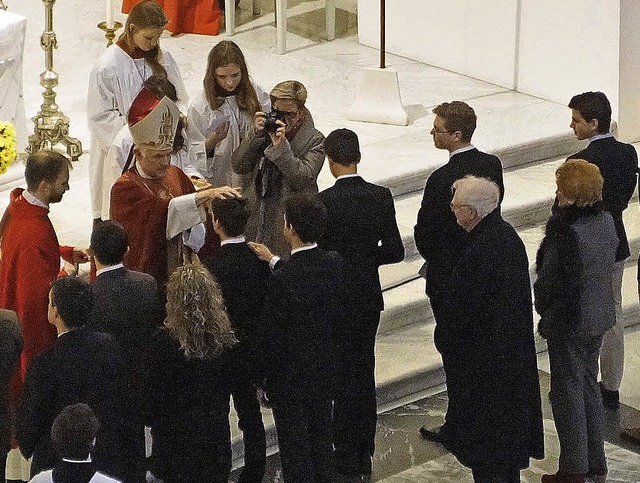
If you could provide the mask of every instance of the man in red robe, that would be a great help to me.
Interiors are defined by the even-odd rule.
[[[204,245],[206,231],[203,223],[206,219],[205,206],[211,199],[218,197],[239,196],[238,191],[230,187],[210,188],[196,192],[191,180],[177,167],[170,165],[170,160],[176,128],[180,113],[175,104],[167,96],[161,99],[144,86],[129,109],[128,121],[134,143],[135,164],[117,180],[111,191],[110,211],[112,219],[122,224],[129,235],[129,251],[124,260],[125,266],[130,269],[147,273],[155,277],[160,290],[164,291],[168,276],[192,251],[197,252]]]
[[[21,322],[24,341],[20,367],[13,379],[11,387],[13,397],[18,396],[29,361],[52,343],[56,337],[56,332],[47,319],[48,296],[51,282],[60,274],[76,273],[73,264],[87,261],[88,257],[85,249],[59,245],[55,231],[48,217],[49,204],[60,202],[64,194],[69,188],[69,161],[61,154],[50,151],[40,151],[29,156],[26,162],[25,175],[27,189],[17,188],[11,192],[9,205],[5,214],[0,235],[0,308],[15,310]]]

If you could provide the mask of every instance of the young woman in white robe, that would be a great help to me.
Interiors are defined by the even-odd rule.
[[[108,150],[103,167],[102,192],[102,220],[110,219],[110,207],[111,189],[113,185],[123,173],[133,165],[133,140],[128,125],[124,125],[116,135]],[[191,165],[188,149],[189,145],[187,140],[184,118],[178,122],[178,128],[180,135],[177,135],[174,144],[174,150],[171,156],[171,164],[179,168],[190,178],[202,178],[201,174]],[[143,85],[157,94],[160,99],[165,96],[173,101],[177,102],[177,92],[174,85],[166,78],[153,75],[146,80]]]
[[[234,42],[224,40],[215,45],[209,53],[207,69],[203,83],[205,88],[193,100],[188,109],[188,126],[187,131],[190,144],[189,154],[192,158],[191,164],[214,186],[242,186],[242,177],[233,172],[231,161],[232,153],[253,128],[254,114],[259,111],[270,112],[270,100],[268,95],[250,79],[244,56],[240,49]]]
[[[159,39],[168,21],[161,7],[154,1],[145,0],[134,7],[127,19],[124,32],[117,43],[107,48],[99,63],[98,67],[91,72],[87,101],[88,124],[91,136],[89,171],[92,215],[95,220],[101,218],[103,211],[109,207],[102,207],[103,197],[103,182],[104,160],[109,148],[120,129],[127,124],[127,114],[130,106],[142,87],[145,80],[152,75],[165,76],[176,88],[178,99],[177,105],[183,112],[188,104],[188,97],[177,65],[170,53],[158,46]]]

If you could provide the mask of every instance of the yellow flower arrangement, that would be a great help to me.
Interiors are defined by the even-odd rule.
[[[4,174],[17,157],[17,153],[16,132],[14,126],[8,122],[0,122],[0,174]]]

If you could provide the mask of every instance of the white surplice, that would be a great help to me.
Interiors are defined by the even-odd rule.
[[[103,210],[103,181],[104,161],[109,147],[122,127],[126,125],[128,110],[141,89],[145,80],[153,74],[153,70],[144,59],[134,59],[115,44],[106,49],[97,68],[93,69],[90,75],[87,103],[88,126],[91,134],[91,142],[89,166],[89,172],[92,214],[94,218],[101,217]],[[178,97],[177,105],[184,113],[188,102],[188,96],[176,62],[168,51],[160,48],[160,62],[167,71],[168,80],[175,86]]]
[[[190,143],[189,152],[191,163],[214,187],[223,186],[242,187],[242,177],[233,172],[231,161],[233,151],[239,146],[241,141],[253,130],[253,116],[241,111],[238,105],[236,96],[226,96],[224,102],[217,110],[212,110],[207,100],[203,90],[192,100],[188,110],[188,127],[187,132]],[[224,118],[228,118],[230,124],[228,134],[215,148],[213,157],[208,157],[206,152],[205,143],[206,138],[211,134]],[[270,111],[270,97],[257,84],[253,83],[261,108],[265,113]]]

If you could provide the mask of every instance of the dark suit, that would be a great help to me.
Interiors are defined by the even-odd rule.
[[[262,309],[266,282],[270,275],[269,264],[258,259],[246,243],[226,243],[221,246],[218,256],[207,266],[220,285],[231,324],[240,343],[231,350],[224,368],[225,375],[238,417],[238,426],[243,432],[245,465],[239,482],[261,482],[266,466],[266,437],[259,403],[256,397],[256,390],[250,380],[250,353],[248,349],[255,337],[255,332]]]
[[[502,167],[500,160],[495,156],[481,152],[474,148],[451,157],[449,162],[432,173],[426,182],[423,198],[414,229],[414,236],[417,249],[426,262],[426,290],[437,324],[439,317],[448,280],[464,246],[464,231],[457,223],[450,206],[453,196],[451,188],[455,181],[468,175],[488,178],[497,183],[501,191],[500,201],[504,194]]]
[[[120,462],[122,450],[121,435],[128,418],[124,396],[124,369],[120,349],[110,335],[89,331],[85,328],[78,328],[63,334],[47,349],[31,361],[25,379],[23,397],[19,414],[17,437],[20,449],[25,458],[33,456],[31,475],[56,465],[56,456],[51,443],[50,432],[54,419],[64,407],[80,402],[88,404],[99,419],[101,427],[97,437],[93,458],[99,471],[121,478]]]
[[[400,262],[404,257],[404,246],[397,226],[393,198],[389,189],[369,183],[359,176],[339,178],[334,186],[320,193],[320,197],[327,209],[328,219],[327,227],[318,244],[323,249],[336,251],[342,255],[345,266],[345,298],[348,323],[339,328],[339,378],[334,403],[334,443],[339,471],[345,473],[370,473],[370,463],[361,469],[361,460],[367,462],[373,454],[377,414],[375,387],[375,338],[380,319],[380,312],[384,307],[378,268],[382,265]]]
[[[162,323],[162,313],[156,280],[150,275],[121,268],[102,272],[91,284],[94,302],[91,316],[87,327],[92,330],[111,334],[122,348],[127,374],[127,393],[133,405],[131,413],[135,415],[133,408],[137,411],[138,418],[131,421],[133,426],[123,433],[127,438],[124,466],[127,481],[145,481],[146,470],[145,465],[144,412],[146,390],[144,386],[144,369],[146,365],[145,356],[149,341],[151,329]]]
[[[339,254],[314,248],[293,253],[290,260],[272,274],[266,294],[264,313],[257,334],[255,353],[260,358],[259,371],[272,404],[278,439],[284,479],[288,483],[326,483],[332,480],[331,394],[335,360],[333,339],[335,327],[342,323],[342,304],[341,295],[344,289],[343,261]]]
[[[631,255],[622,216],[622,212],[626,209],[635,189],[638,169],[638,158],[637,153],[633,145],[620,142],[613,137],[608,137],[590,142],[586,148],[572,155],[567,159],[583,159],[598,166],[604,179],[602,198],[605,209],[610,212],[613,218],[619,240],[619,244],[616,256],[616,261],[626,260]]]
[[[0,442],[1,446],[0,453],[0,481],[4,480],[6,460],[6,456],[11,448],[11,443],[13,432],[13,416],[10,405],[9,394],[9,384],[12,376],[19,362],[23,344],[20,323],[16,314],[12,311],[4,309],[0,309]]]

